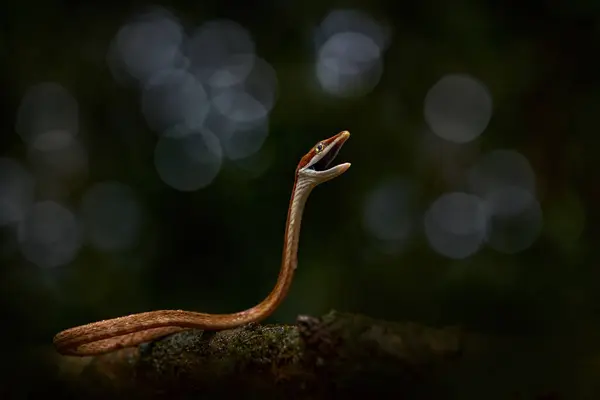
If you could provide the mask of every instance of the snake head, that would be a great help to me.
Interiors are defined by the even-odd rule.
[[[316,183],[319,184],[334,178],[342,174],[350,167],[351,163],[344,163],[329,167],[337,155],[342,146],[350,136],[349,131],[343,131],[333,136],[319,142],[301,159],[296,172],[299,178],[307,178]]]

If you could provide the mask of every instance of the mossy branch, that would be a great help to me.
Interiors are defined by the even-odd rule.
[[[428,399],[471,398],[464,395],[455,398],[456,385],[449,382],[460,378],[461,372],[481,369],[482,352],[475,350],[483,342],[470,335],[469,346],[465,346],[465,335],[457,328],[430,328],[412,323],[396,323],[377,320],[363,316],[332,312],[320,318],[300,316],[295,325],[250,325],[221,332],[184,331],[142,346],[88,359],[61,357],[63,366],[79,367],[64,369],[64,378],[78,395],[87,398],[139,398],[150,399],[159,398],[178,399],[220,397],[218,398],[319,399],[369,397],[380,398],[407,398]],[[510,398],[516,391],[505,386],[500,397],[490,396],[485,398]],[[467,348],[472,353],[470,362],[464,360]],[[465,369],[465,363],[475,367]]]

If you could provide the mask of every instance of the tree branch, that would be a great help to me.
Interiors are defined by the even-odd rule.
[[[320,318],[301,316],[293,326],[253,324],[235,329],[217,332],[191,330],[177,333],[134,349],[126,349],[102,356],[85,358],[61,357],[64,379],[78,395],[87,398],[145,398],[207,398],[211,396],[235,396],[239,398],[331,399],[356,397],[439,399],[453,398],[456,385],[448,384],[465,370],[465,352],[471,353],[471,372],[482,367],[486,348],[490,347],[490,341],[473,335],[468,337],[457,328],[435,329],[412,323],[396,323],[377,320],[363,316],[332,312]],[[500,398],[539,398],[535,397],[513,397],[517,391],[506,386]]]

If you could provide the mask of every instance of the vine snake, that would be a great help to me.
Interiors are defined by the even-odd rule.
[[[316,186],[341,175],[350,167],[350,163],[344,163],[328,168],[345,142],[350,136],[349,131],[344,131],[318,143],[300,160],[295,173],[295,178],[288,210],[281,267],[275,286],[267,297],[260,303],[246,310],[230,314],[211,314],[179,310],[163,310],[144,312],[96,322],[71,328],[60,332],[54,337],[54,345],[58,352],[65,355],[80,356],[97,355],[128,347],[133,347],[179,331],[192,328],[212,331],[228,329],[263,320],[273,313],[287,295],[297,266],[297,255],[302,215],[308,196]]]

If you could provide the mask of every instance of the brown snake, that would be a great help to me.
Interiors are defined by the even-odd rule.
[[[84,356],[101,354],[151,341],[160,337],[191,328],[214,331],[228,329],[263,320],[273,313],[286,296],[289,290],[297,264],[297,258],[301,221],[305,204],[310,193],[316,186],[341,175],[350,167],[350,163],[344,163],[328,168],[342,146],[351,134],[343,130],[335,136],[317,143],[301,160],[296,170],[295,179],[288,211],[284,241],[282,263],[277,281],[271,293],[260,303],[246,310],[230,314],[211,314],[179,310],[162,310],[146,312],[105,320],[71,328],[60,332],[54,338],[54,344],[58,352],[65,355]]]

